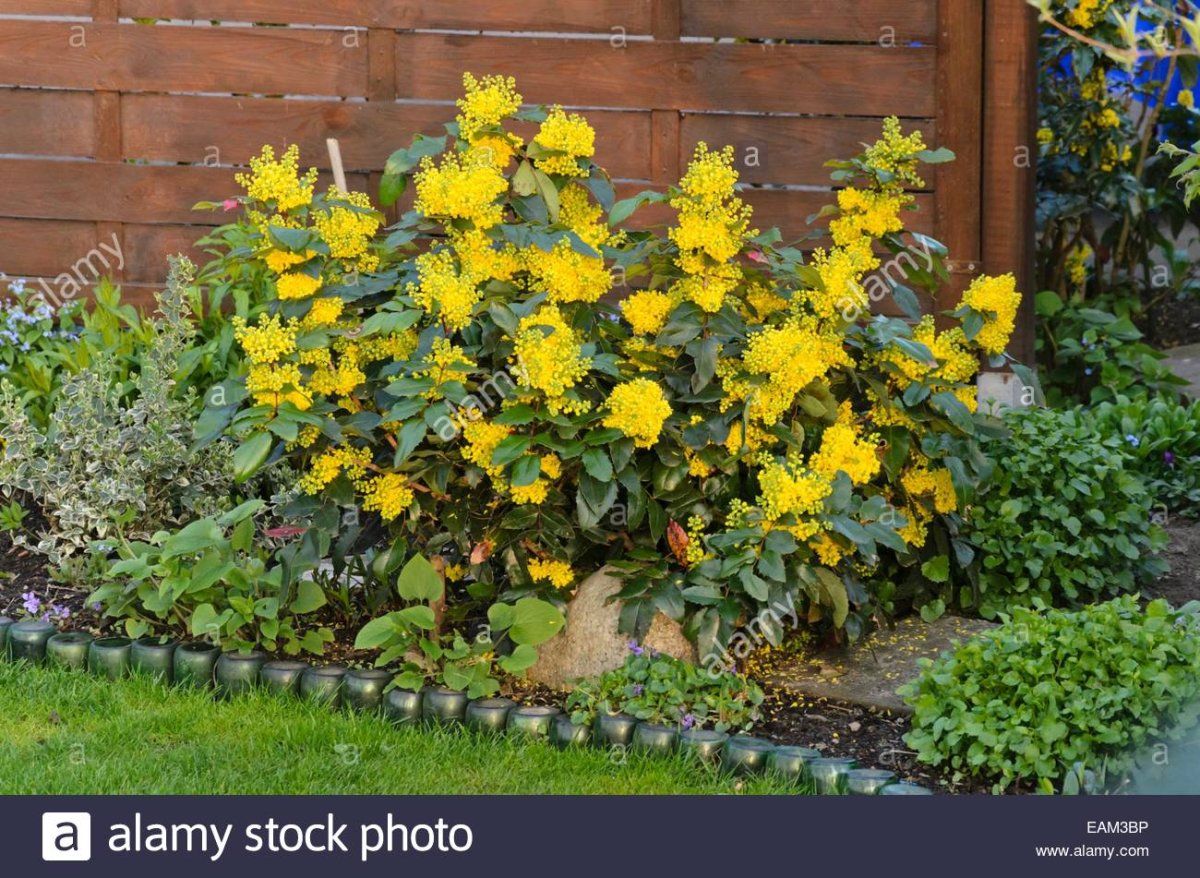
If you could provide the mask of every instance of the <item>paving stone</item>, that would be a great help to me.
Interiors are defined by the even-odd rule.
[[[1195,396],[1200,395],[1200,344],[1192,344],[1171,349],[1165,352],[1167,356],[1165,363],[1171,370],[1181,377],[1189,381],[1191,385],[1190,395]]]
[[[894,629],[881,631],[841,652],[815,652],[800,656],[782,665],[766,683],[812,698],[826,698],[907,715],[912,712],[896,693],[896,689],[915,678],[919,674],[918,660],[924,657],[933,658],[973,635],[993,629],[997,625],[985,621],[952,616],[945,616],[929,625],[916,616],[898,621]]]

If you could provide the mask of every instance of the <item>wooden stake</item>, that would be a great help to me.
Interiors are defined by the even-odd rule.
[[[334,178],[335,184],[342,193],[347,193],[349,192],[338,140],[335,138],[327,138],[326,142],[330,160],[330,165]]]

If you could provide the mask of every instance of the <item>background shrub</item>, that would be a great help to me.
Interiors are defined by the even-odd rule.
[[[1187,406],[1175,400],[1159,398],[1132,400],[1122,397],[1115,402],[1103,404],[1093,409],[1093,415],[1100,430],[1107,436],[1117,435],[1123,438],[1131,460],[1128,466],[1144,479],[1157,509],[1193,516],[1200,515],[1200,401]]]
[[[1011,412],[1005,419],[1012,432],[1007,437],[987,440],[984,447],[991,458],[1002,462],[982,489],[971,513],[969,535],[982,554],[978,580],[979,612],[987,619],[1015,606],[1032,606],[1036,597],[1048,604],[1077,604],[1130,591],[1165,570],[1163,562],[1151,556],[1165,545],[1165,534],[1150,521],[1154,497],[1132,469],[1123,436],[1101,434],[1097,424],[1086,412],[1035,409]]]
[[[1138,749],[1166,736],[1173,739],[1195,726],[1200,696],[1200,643],[1195,604],[1176,612],[1159,599],[1142,610],[1130,595],[1076,612],[1015,610],[1011,619],[995,631],[974,639],[934,661],[924,660],[921,677],[900,691],[915,710],[912,730],[905,738],[923,763],[949,766],[958,774],[993,779],[999,789],[1021,780],[1037,780],[1044,788],[1078,768],[1097,769],[1111,779],[1130,765]]]
[[[151,322],[136,374],[126,383],[127,361],[122,352],[99,352],[89,367],[64,380],[59,399],[44,430],[25,407],[18,391],[6,381],[0,388],[0,435],[5,445],[0,465],[0,489],[25,493],[40,505],[50,528],[28,547],[48,556],[55,566],[82,552],[91,541],[111,536],[119,523],[131,537],[145,537],[158,530],[181,524],[228,504],[233,485],[228,446],[219,444],[192,452],[194,399],[190,393],[176,397],[174,375],[193,334],[185,299],[193,267],[185,260],[172,264],[171,279],[158,301],[163,318]]]

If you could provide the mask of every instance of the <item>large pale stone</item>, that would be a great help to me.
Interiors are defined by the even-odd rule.
[[[565,611],[566,625],[558,635],[540,646],[538,662],[527,672],[530,680],[555,688],[568,688],[579,678],[593,678],[622,664],[628,652],[629,637],[619,632],[620,601],[608,601],[622,586],[621,580],[610,574],[609,568],[603,568],[590,576],[581,583]],[[654,618],[643,645],[693,663],[697,660],[695,648],[683,633],[681,626],[661,613]]]

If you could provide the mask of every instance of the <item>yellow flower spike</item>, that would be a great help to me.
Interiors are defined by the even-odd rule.
[[[302,176],[298,172],[299,148],[295,145],[290,146],[277,161],[273,148],[269,145],[263,147],[259,156],[250,160],[251,174],[240,173],[234,176],[236,180],[246,191],[248,196],[257,201],[273,204],[274,209],[282,213],[310,205],[318,172],[311,168]]]
[[[532,143],[543,149],[561,153],[561,155],[544,155],[535,159],[537,165],[544,173],[575,177],[587,176],[587,171],[581,167],[578,160],[592,158],[595,153],[595,132],[582,115],[565,113],[560,106],[551,108]]]
[[[983,276],[975,279],[964,294],[961,304],[985,315],[984,327],[972,341],[992,356],[1004,353],[1015,326],[1015,319],[1022,297],[1016,290],[1016,279],[1011,273],[995,277]]]
[[[409,508],[415,500],[415,495],[404,475],[389,473],[367,480],[362,488],[363,494],[362,508],[366,511],[377,511],[385,521],[393,520]]]
[[[603,422],[605,426],[618,429],[627,436],[634,439],[637,448],[650,448],[657,442],[664,424],[671,413],[671,408],[664,395],[659,383],[650,379],[638,378],[616,386],[612,391],[607,403],[610,412]]]
[[[282,300],[297,300],[311,297],[322,285],[321,279],[312,277],[306,274],[291,272],[282,275],[277,279],[276,286],[278,298]]]
[[[484,154],[471,152],[463,155],[448,152],[436,166],[430,157],[424,158],[414,179],[416,194],[414,209],[429,217],[445,221],[463,220],[473,223],[477,229],[487,229],[500,223],[503,216],[502,207],[496,200],[508,190],[508,181]]]
[[[586,375],[591,363],[590,359],[582,356],[582,347],[576,333],[567,324],[556,305],[545,305],[520,321],[514,343],[514,361],[522,384],[545,395],[551,413],[586,411],[586,405],[567,398],[566,394]]]
[[[536,582],[541,581],[548,581],[556,588],[562,589],[568,587],[573,583],[575,575],[569,564],[559,561],[538,559],[534,558],[529,560],[528,567],[531,578]]]
[[[283,325],[278,313],[268,318],[265,314],[260,316],[257,326],[248,326],[241,317],[234,317],[235,337],[251,362],[257,364],[274,364],[283,357],[295,351],[295,328]]]

